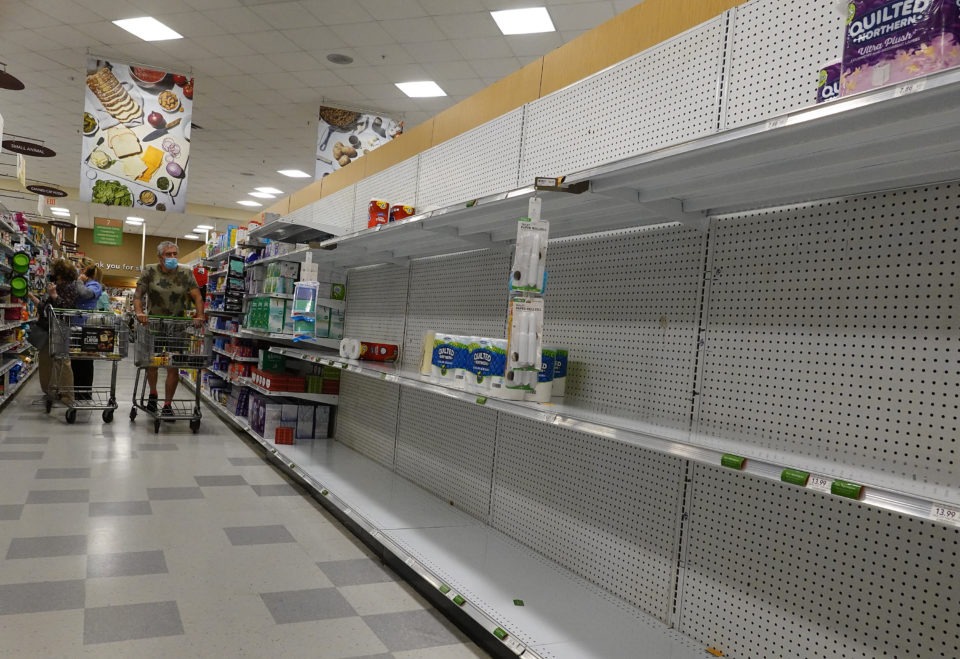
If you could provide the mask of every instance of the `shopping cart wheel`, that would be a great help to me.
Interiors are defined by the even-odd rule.
[[[154,429],[156,435],[157,433],[158,435],[161,424],[161,420],[159,419],[155,419],[154,422]]]
[[[104,423],[111,423],[113,420],[114,414],[113,410],[108,409],[102,412],[102,419]]]
[[[194,419],[190,421],[190,428],[194,434],[197,434],[199,430],[200,426],[200,420],[198,419]]]
[[[133,421],[136,419],[137,415],[137,410],[136,408],[132,408],[130,412],[130,420]]]
[[[77,410],[72,408],[71,408],[66,411],[65,417],[68,424],[72,424],[75,423],[77,415]]]
[[[45,402],[45,410],[48,414],[51,410],[53,405],[53,401],[52,400],[48,398]]]

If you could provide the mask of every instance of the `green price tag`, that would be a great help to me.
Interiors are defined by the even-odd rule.
[[[742,470],[746,464],[746,458],[729,454],[722,455],[721,464],[724,467],[738,470]]]
[[[466,602],[466,601],[462,596],[458,595],[457,595],[453,598],[453,602],[457,605],[462,607]]]
[[[519,607],[525,606],[524,601],[521,599],[514,599],[513,602],[515,606],[521,606]]]
[[[445,584],[441,584],[439,588],[440,592],[445,595],[449,593],[451,589],[450,588],[449,586]]]
[[[498,626],[493,632],[496,637],[501,641],[505,640],[508,636],[507,632]]]
[[[328,496],[329,493],[328,490],[324,489],[325,490],[321,490],[320,494],[323,496]]]
[[[487,397],[481,397],[483,396],[476,398],[476,403],[479,405],[484,405],[488,401]]]
[[[861,497],[863,486],[855,483],[841,481],[834,481],[831,485],[831,493],[837,496],[858,500]]]
[[[806,486],[810,476],[808,472],[787,468],[789,469],[784,469],[781,475],[781,481],[787,483],[800,486]]]

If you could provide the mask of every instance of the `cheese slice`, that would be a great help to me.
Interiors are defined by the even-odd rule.
[[[123,166],[125,175],[131,179],[136,179],[142,175],[147,168],[147,166],[140,158],[132,157],[120,158]]]
[[[148,146],[147,151],[142,154],[140,158],[147,168],[137,179],[148,183],[162,163],[163,157],[163,151],[152,146]]]

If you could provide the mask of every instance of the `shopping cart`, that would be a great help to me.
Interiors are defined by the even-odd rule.
[[[102,418],[105,423],[110,423],[118,406],[116,395],[118,362],[128,354],[129,330],[120,317],[111,312],[103,312],[48,308],[49,344],[51,359],[51,375],[45,402],[47,413],[51,410],[55,401],[62,400],[67,405],[66,420],[71,424],[75,422],[78,410],[102,410]],[[111,361],[110,386],[96,385],[81,387],[74,386],[70,391],[60,390],[62,368],[71,368],[71,361]]]
[[[212,363],[212,339],[206,335],[204,327],[195,327],[193,319],[150,316],[146,324],[136,327],[135,357],[136,373],[134,385],[133,407],[130,413],[131,421],[135,420],[140,409],[153,418],[155,434],[163,421],[187,420],[193,433],[198,433],[202,416],[200,406],[200,371]],[[171,401],[171,414],[162,414],[163,399],[150,402],[146,373],[147,369],[185,369],[194,371],[194,397],[189,399],[175,399]],[[163,392],[163,382],[158,373],[158,389]]]

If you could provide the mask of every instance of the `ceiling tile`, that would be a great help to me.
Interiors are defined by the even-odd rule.
[[[476,11],[477,7],[475,0],[419,0],[420,4],[428,15],[435,16],[450,14],[470,13]]]
[[[512,73],[520,68],[520,61],[517,57],[509,56],[511,57],[495,58],[471,61],[470,65],[477,75],[485,79],[492,78],[498,80]]]
[[[45,13],[36,11],[26,3],[18,2],[4,2],[0,4],[0,18],[4,24],[14,24],[23,28],[32,29],[44,27],[52,27],[62,23],[53,16]]]
[[[309,52],[332,52],[336,49],[345,45],[343,41],[338,35],[336,29],[325,26],[318,25],[311,27],[296,29],[287,29],[283,31],[284,36],[301,48]]]
[[[614,17],[614,9],[610,2],[589,2],[577,4],[554,6],[548,9],[557,30],[581,30],[590,29]]]
[[[254,49],[257,53],[280,53],[295,52],[299,50],[296,44],[285,37],[280,31],[273,30],[250,33],[240,34],[236,37],[247,45]]]
[[[225,34],[228,30],[213,16],[195,11],[172,14],[163,17],[163,22],[185,37],[208,37]]]
[[[426,12],[416,0],[359,0],[360,4],[364,7],[373,18],[379,21],[389,21],[427,16]]]
[[[310,13],[305,11],[300,3],[291,1],[261,5],[251,7],[251,10],[257,14],[272,27],[278,29],[289,29],[307,27],[320,24],[320,20]]]
[[[338,86],[342,84],[342,79],[335,72],[325,69],[319,68],[315,70],[294,72],[294,76],[303,82],[304,85],[315,88],[321,88],[329,86]]]
[[[454,45],[452,41],[435,41],[422,48],[407,46],[406,49],[412,57],[414,61],[421,63],[436,62],[444,62],[464,59]]]
[[[74,4],[85,7],[91,14],[109,20],[115,20],[119,18],[137,15],[132,4],[124,0],[74,0]]]
[[[466,38],[476,39],[482,37],[499,37],[503,35],[488,12],[473,12],[475,13],[438,16],[434,19],[447,38],[456,40]]]
[[[422,65],[412,63],[408,64],[391,66],[383,66],[379,67],[385,79],[391,83],[430,80]]]
[[[494,37],[490,38],[462,39],[453,41],[454,45],[467,61],[494,58],[502,58],[508,56],[515,55],[505,37]]]
[[[372,16],[359,4],[354,2],[344,2],[340,0],[303,0],[299,3],[310,13],[320,20],[325,25],[338,25],[360,23],[373,20]]]
[[[352,50],[357,60],[372,66],[409,64],[415,61],[408,48],[396,43],[380,43],[372,45],[356,47]]]
[[[205,48],[215,55],[226,58],[243,55],[251,55],[258,52],[232,35],[216,35],[203,38],[202,42]]]
[[[481,90],[486,86],[480,78],[475,77],[464,78],[445,80],[443,84],[444,90],[452,97],[467,97]]]
[[[60,47],[73,48],[84,48],[88,46],[90,41],[88,36],[68,25],[55,26],[40,28],[35,31],[39,38],[46,42],[56,44]]]
[[[203,85],[202,78],[205,76],[211,77],[216,76],[240,75],[243,71],[234,63],[233,58],[209,58],[198,64],[195,70],[195,74],[201,78],[201,85]]]
[[[365,97],[353,87],[349,85],[340,85],[327,87],[322,90],[322,100],[332,105],[336,105],[337,102],[346,103],[355,103],[359,101],[363,101]]]
[[[454,61],[426,63],[421,65],[427,74],[427,78],[437,81],[446,92],[451,93],[444,85],[445,81],[458,79],[477,78],[478,76],[468,62],[461,60],[452,60]]]
[[[240,0],[185,0],[186,3],[198,10],[204,10],[241,7],[244,3]]]
[[[84,23],[73,25],[78,31],[90,37],[97,42],[110,45],[134,43],[140,41],[137,37],[121,29],[109,22],[104,21]]]
[[[237,34],[261,31],[270,27],[262,18],[250,10],[243,7],[220,9],[213,11],[207,10],[202,13],[215,22],[226,32]]]
[[[57,0],[29,0],[28,5],[38,11],[46,14],[53,18],[60,23],[74,24],[98,21],[102,18],[99,15],[93,14],[84,6],[73,3],[67,3]]]
[[[395,41],[378,22],[366,22],[362,23],[354,23],[342,25],[336,32],[347,46],[360,47],[367,47],[372,45],[387,44],[395,43]]]
[[[366,84],[393,84],[385,76],[382,69],[378,68],[363,66],[358,67],[352,67],[335,71],[339,79],[346,83],[351,85]]]
[[[556,33],[544,33],[542,34],[518,35],[505,37],[509,45],[512,52],[519,57],[528,56],[539,57],[562,45],[562,36]]]
[[[402,19],[383,22],[384,28],[393,38],[397,42],[403,44],[414,44],[427,43],[444,40],[444,35],[435,21],[429,17]]]
[[[253,74],[254,79],[259,81],[264,89],[278,90],[279,89],[298,88],[302,87],[302,82],[291,74],[286,72],[276,71],[264,74]]]
[[[307,71],[315,69],[322,66],[317,60],[307,53],[303,52],[293,52],[291,53],[284,53],[268,54],[264,56],[267,60],[277,66],[280,70],[289,72],[296,71]]]

